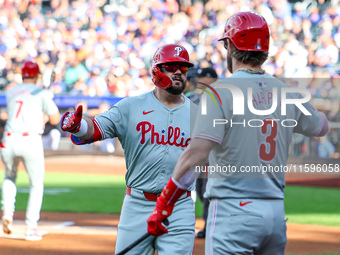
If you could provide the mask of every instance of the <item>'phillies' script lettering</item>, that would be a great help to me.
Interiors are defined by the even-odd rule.
[[[137,131],[141,131],[142,137],[140,143],[144,144],[146,140],[146,134],[150,132],[151,138],[151,144],[158,143],[156,144],[163,145],[174,145],[178,147],[183,147],[183,148],[188,146],[190,139],[190,138],[186,139],[182,136],[181,138],[181,131],[179,127],[175,127],[175,128],[171,126],[168,127],[167,136],[165,135],[165,131],[163,134],[159,134],[156,130],[155,132],[155,126],[150,123],[151,122],[145,121],[141,121],[143,122],[138,123],[136,129]],[[180,142],[177,141],[180,139]]]

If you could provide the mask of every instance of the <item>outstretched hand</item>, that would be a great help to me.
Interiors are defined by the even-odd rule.
[[[82,105],[79,105],[76,110],[75,112],[71,112],[67,111],[62,117],[60,122],[61,128],[63,131],[67,131],[73,133],[77,133],[79,130],[81,125],[80,124],[82,119],[82,115],[83,109]]]

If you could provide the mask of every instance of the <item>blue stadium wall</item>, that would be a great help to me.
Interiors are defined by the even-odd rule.
[[[111,106],[115,104],[124,98],[118,97],[99,97],[81,96],[59,95],[54,95],[54,100],[59,108],[62,109],[74,108],[79,102],[83,101],[87,102],[88,108],[98,108],[100,104],[106,102]],[[5,94],[0,94],[0,107],[5,107],[6,105],[6,98]]]

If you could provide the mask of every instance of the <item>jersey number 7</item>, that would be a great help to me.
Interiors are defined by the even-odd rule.
[[[264,136],[265,135],[267,134],[265,141],[267,143],[262,143],[260,146],[259,151],[259,155],[261,160],[269,162],[269,161],[273,160],[276,154],[276,150],[277,144],[275,139],[277,135],[277,126],[278,126],[276,121],[272,119],[264,119],[263,121],[264,123],[261,128],[261,132]],[[268,127],[270,127],[269,134],[266,133],[268,133]]]
[[[23,101],[17,100],[14,102],[19,104],[18,109],[16,114],[16,118],[18,118],[19,115],[23,104]]]

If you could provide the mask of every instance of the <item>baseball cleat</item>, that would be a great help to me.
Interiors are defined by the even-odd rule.
[[[204,239],[206,235],[206,228],[203,229],[196,234],[196,238]]]
[[[13,220],[12,218],[7,216],[3,216],[2,218],[3,228],[3,232],[6,234],[11,234],[13,231],[13,227],[12,222],[13,224]]]
[[[38,241],[42,240],[42,235],[39,234],[36,229],[27,229],[26,232],[25,240],[30,241]]]

